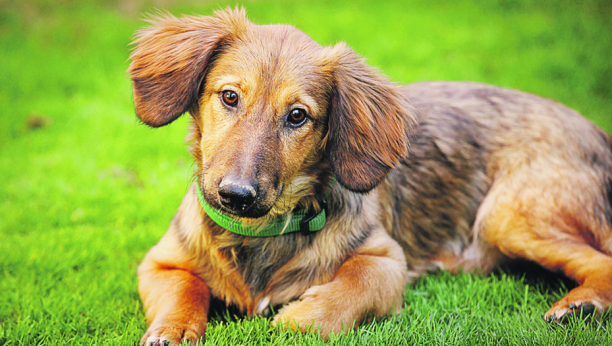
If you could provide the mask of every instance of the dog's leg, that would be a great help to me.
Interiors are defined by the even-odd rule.
[[[358,248],[354,254],[345,261],[331,281],[325,284],[311,287],[296,301],[289,304],[279,311],[278,315],[273,319],[273,324],[304,332],[308,330],[317,331],[318,328],[322,337],[327,339],[330,333],[338,333],[358,325],[367,317],[381,317],[391,312],[399,312],[403,301],[403,296],[407,282],[407,271],[406,260],[401,248],[383,229],[374,232],[362,246]]]
[[[600,314],[612,306],[612,258],[598,251],[589,245],[579,241],[568,243],[564,241],[535,239],[525,238],[524,242],[530,244],[526,246],[520,246],[516,243],[507,242],[501,246],[504,252],[532,260],[551,270],[562,270],[567,276],[576,280],[579,286],[570,291],[565,297],[553,305],[544,316],[546,321],[565,322],[574,314],[580,315],[581,308],[584,315],[593,313],[595,309]]]
[[[555,194],[540,193],[540,198],[522,198],[526,195],[513,195],[508,194],[496,199],[497,202],[483,220],[482,235],[484,239],[498,247],[501,252],[511,257],[520,257],[534,261],[546,268],[555,271],[559,270],[577,282],[579,286],[572,290],[543,316],[547,321],[564,322],[574,314],[589,314],[596,310],[599,315],[612,306],[612,258],[599,248],[606,238],[610,237],[609,231],[587,209],[577,204],[570,208],[566,207],[562,198],[554,198]]]
[[[559,265],[566,274],[576,280],[580,286],[573,289],[562,299],[553,305],[545,315],[546,321],[564,322],[573,315],[580,315],[580,309],[585,316],[595,312],[599,315],[612,307],[612,258],[603,254],[585,243],[570,247],[565,247],[555,256],[563,261],[568,261]]]
[[[190,341],[194,343],[205,335],[210,296],[208,286],[199,278],[193,274],[190,262],[176,238],[172,227],[157,245],[152,248],[138,269],[139,285],[139,291],[146,310],[146,319],[150,326],[141,340],[141,344],[166,346],[167,345],[177,345],[184,341]]]

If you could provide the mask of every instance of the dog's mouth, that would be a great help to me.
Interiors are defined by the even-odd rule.
[[[255,206],[250,206],[243,209],[238,210],[222,206],[220,210],[224,214],[238,218],[253,219],[259,219],[264,217],[268,215],[272,207],[264,208],[259,207]]]

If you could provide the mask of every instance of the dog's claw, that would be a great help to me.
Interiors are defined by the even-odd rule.
[[[169,346],[170,345],[170,341],[166,340],[165,342],[164,340],[163,346]]]

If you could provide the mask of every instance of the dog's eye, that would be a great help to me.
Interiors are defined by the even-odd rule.
[[[306,122],[307,118],[306,111],[302,109],[298,108],[291,110],[287,117],[287,122],[289,126],[296,128],[301,126]]]
[[[236,106],[238,101],[238,94],[235,92],[230,90],[226,90],[222,92],[222,99],[225,104],[232,107]]]

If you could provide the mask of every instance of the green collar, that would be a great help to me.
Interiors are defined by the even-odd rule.
[[[196,183],[196,189],[198,198],[201,205],[208,216],[216,223],[223,228],[229,231],[243,236],[262,237],[274,236],[299,231],[306,233],[318,231],[322,229],[326,223],[327,205],[326,200],[321,201],[323,208],[317,215],[305,210],[292,211],[291,219],[288,225],[286,225],[286,218],[282,216],[277,217],[275,220],[271,221],[265,229],[258,230],[258,228],[244,225],[235,219],[222,213],[208,204],[205,200],[199,184]],[[332,178],[332,184],[336,181]]]

